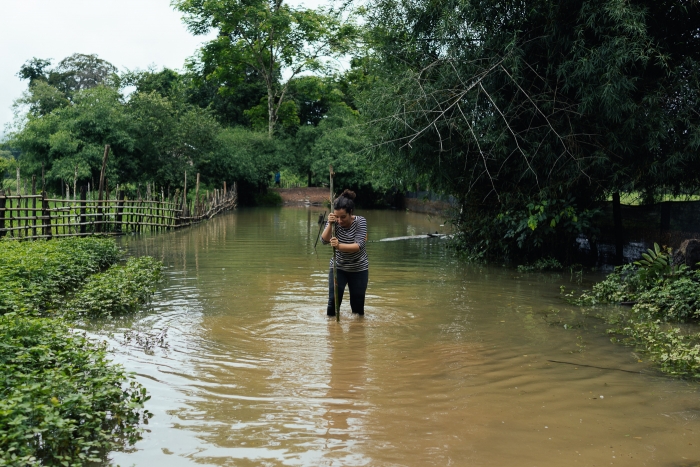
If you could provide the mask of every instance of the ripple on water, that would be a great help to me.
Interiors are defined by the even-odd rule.
[[[609,344],[603,325],[590,319],[575,329],[562,329],[556,318],[575,312],[558,298],[558,287],[569,278],[546,275],[521,275],[511,270],[463,265],[451,257],[440,240],[369,243],[370,281],[365,318],[352,316],[345,302],[339,324],[325,316],[329,254],[326,247],[313,248],[317,216],[323,209],[241,210],[181,232],[128,241],[132,253],[156,255],[168,265],[166,278],[153,302],[153,310],[130,320],[91,329],[103,339],[111,330],[116,359],[136,374],[152,396],[148,407],[155,415],[145,436],[132,452],[113,454],[120,465],[363,466],[646,465],[692,465],[700,459],[697,385],[661,377],[626,348]],[[404,212],[367,211],[370,240],[440,230],[441,220]],[[128,329],[161,329],[168,325],[168,347],[150,354],[119,344],[119,332]]]

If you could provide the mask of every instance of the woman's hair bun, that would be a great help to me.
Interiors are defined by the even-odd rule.
[[[356,197],[356,193],[348,189],[345,189],[343,193],[340,195],[343,197],[350,198],[348,199],[354,200]]]

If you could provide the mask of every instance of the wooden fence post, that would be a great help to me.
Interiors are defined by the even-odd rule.
[[[36,237],[37,234],[36,229],[37,221],[36,200],[35,196],[32,200],[32,237]],[[31,193],[34,197],[36,194],[36,175],[32,175],[32,191]]]
[[[200,177],[200,173],[197,173],[196,178],[196,187],[194,205],[194,215],[198,218],[200,214],[199,211],[199,197]]]
[[[86,215],[87,193],[86,186],[82,185],[80,191],[80,215],[79,219],[80,224],[79,229],[80,234],[86,234],[86,218],[85,213]]]
[[[184,177],[183,200],[182,204],[183,214],[182,212],[182,217],[186,217],[187,215],[187,173],[185,170]]]
[[[47,194],[44,190],[42,193],[42,215],[43,235],[47,238],[52,238],[52,233],[51,220],[49,202],[47,198]]]
[[[99,182],[98,199],[98,222],[95,227],[95,232],[100,232],[102,229],[101,221],[102,221],[102,211],[103,192],[105,177],[106,166],[110,149],[110,145],[105,145],[105,149],[104,151],[102,165]]]
[[[4,190],[0,190],[0,238],[4,237],[6,233],[4,230],[5,228],[5,208],[7,199],[6,199]]]
[[[115,230],[119,233],[123,233],[122,221],[123,213],[124,198],[124,194],[123,190],[117,192],[117,202],[116,221]]]

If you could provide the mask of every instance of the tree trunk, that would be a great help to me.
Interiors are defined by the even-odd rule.
[[[276,118],[274,100],[274,96],[271,89],[268,89],[268,114],[269,118],[268,125],[268,133],[269,139],[273,137]]]
[[[621,206],[620,196],[619,192],[613,192],[613,210],[614,226],[615,248],[615,264],[620,266],[623,262],[623,257],[624,235],[622,223]]]

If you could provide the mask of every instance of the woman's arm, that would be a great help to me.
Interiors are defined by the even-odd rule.
[[[348,244],[343,243],[339,243],[336,237],[332,237],[330,241],[331,245],[335,247],[339,251],[343,252],[352,253],[356,252],[360,250],[360,246],[356,243]]]
[[[330,213],[329,216],[328,220],[324,229],[321,235],[321,239],[323,244],[327,244],[330,243],[332,234],[332,222],[333,222],[335,222],[335,218],[334,214]],[[333,219],[331,222],[331,218],[333,218]]]

